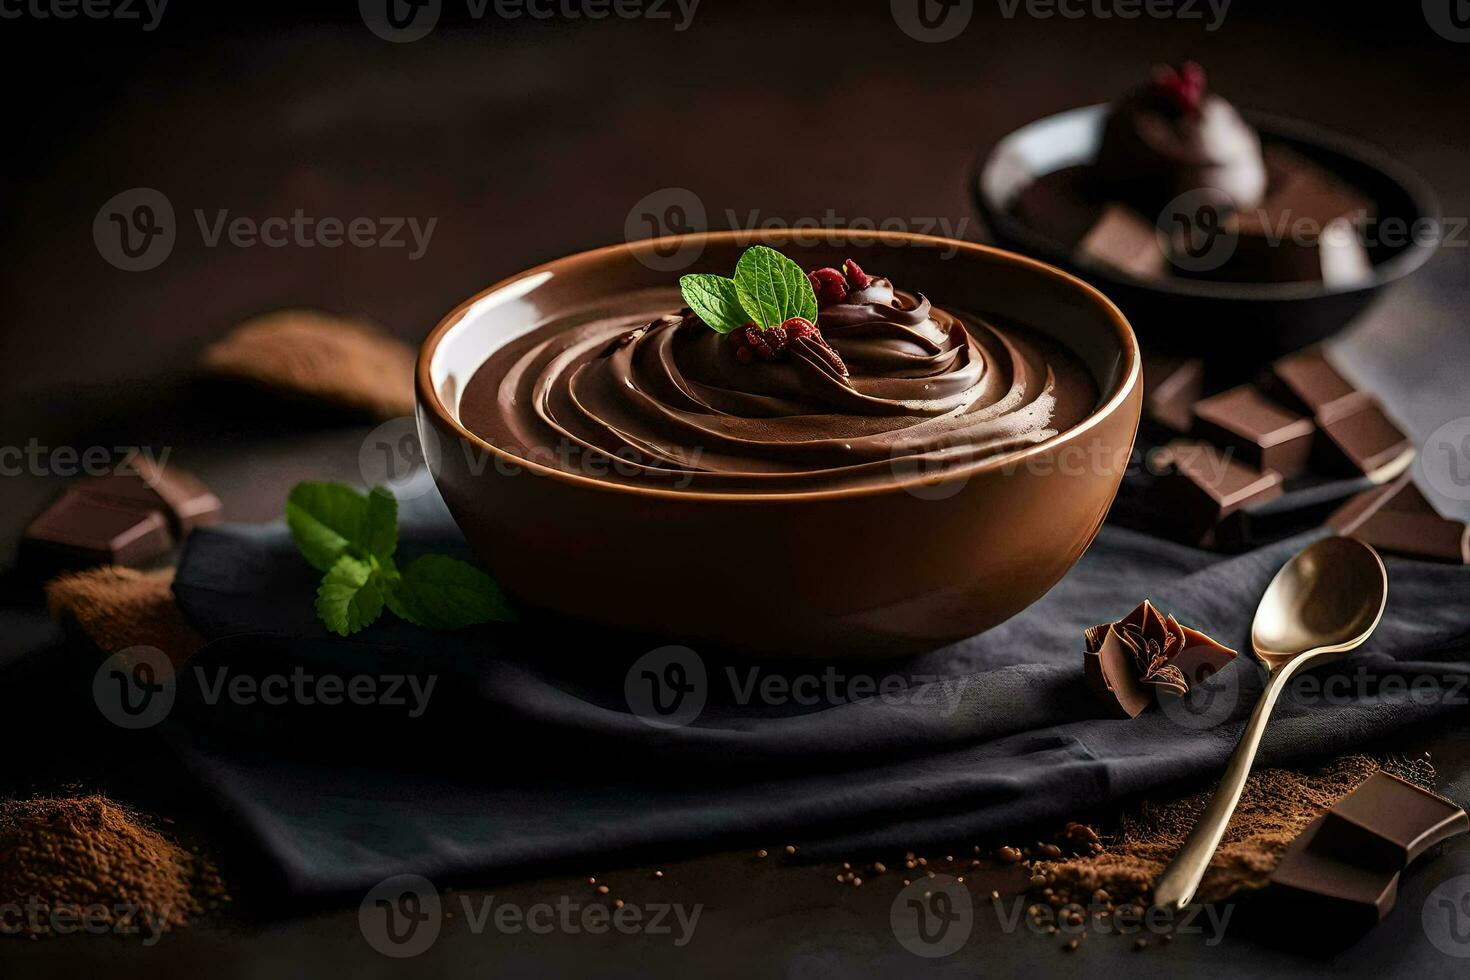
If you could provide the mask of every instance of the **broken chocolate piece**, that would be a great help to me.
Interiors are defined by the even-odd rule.
[[[1104,207],[1101,215],[1077,246],[1078,253],[1142,278],[1159,278],[1167,273],[1168,259],[1158,240],[1156,227],[1130,208],[1116,204],[1109,204]]]
[[[1194,407],[1196,435],[1209,439],[1221,446],[1234,449],[1240,460],[1262,470],[1274,470],[1287,479],[1305,472],[1311,454],[1316,427],[1311,418],[1293,412],[1273,401],[1253,385],[1242,385],[1198,402]]]
[[[1364,521],[1350,535],[1383,551],[1403,556],[1461,564],[1470,564],[1470,526],[1466,522],[1430,515],[1380,509]]]
[[[174,541],[165,518],[159,510],[128,505],[96,497],[70,488],[27,527],[22,544],[26,560],[53,570],[77,568],[100,564],[131,565],[141,564],[163,555],[173,547]]]
[[[1470,829],[1470,820],[1462,808],[1404,780],[1382,772],[1372,775],[1301,834],[1289,847],[1271,877],[1271,895],[1305,919],[1340,929],[1360,931],[1379,923],[1395,905],[1399,875],[1428,848]]]
[[[1166,445],[1163,459],[1170,468],[1156,483],[1152,495],[1155,504],[1170,515],[1179,533],[1188,540],[1201,541],[1222,519],[1247,504],[1266,501],[1281,496],[1283,480],[1280,473],[1270,470],[1260,470],[1234,459],[1234,453],[1197,440],[1175,439]]]
[[[1174,358],[1156,355],[1145,355],[1143,372],[1145,389],[1144,408],[1149,419],[1175,432],[1182,434],[1188,432],[1194,422],[1194,405],[1202,397],[1204,380],[1204,361],[1199,358]]]
[[[1092,194],[1086,168],[1078,166],[1042,175],[1021,190],[1013,206],[1013,213],[1021,222],[1068,248],[1074,248],[1097,222],[1102,210]]]
[[[1198,631],[1181,626],[1172,615],[1164,618],[1147,599],[1117,623],[1097,625],[1084,631],[1085,644],[1084,665],[1086,679],[1090,688],[1116,717],[1135,717],[1160,697],[1180,697],[1188,693],[1192,683],[1202,681],[1236,657],[1236,653]]]
[[[176,467],[163,467],[141,456],[134,456],[118,472],[80,482],[73,487],[79,492],[142,509],[159,509],[165,513],[175,536],[181,538],[196,527],[218,522],[221,507],[219,499],[196,477]]]
[[[1325,422],[1321,427],[1323,438],[1319,440],[1314,457],[1319,466],[1327,473],[1361,473],[1376,482],[1385,482],[1403,473],[1413,460],[1414,449],[1407,435],[1394,424],[1375,401],[1368,399],[1349,412]]]
[[[1322,424],[1358,409],[1369,400],[1369,396],[1355,388],[1328,362],[1320,350],[1313,349],[1292,354],[1278,360],[1271,367],[1268,383],[1272,394],[1290,406],[1313,416]]]

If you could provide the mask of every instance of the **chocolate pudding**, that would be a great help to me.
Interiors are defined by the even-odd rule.
[[[1363,231],[1376,212],[1373,200],[1312,159],[1279,142],[1265,141],[1229,102],[1209,90],[1203,70],[1189,62],[1177,68],[1160,66],[1149,81],[1112,104],[1104,121],[1095,160],[1042,174],[1021,190],[1010,206],[1015,218],[1088,261],[1102,263],[1142,279],[1178,277],[1229,283],[1319,282],[1332,287],[1352,287],[1372,277],[1372,267]]]
[[[460,401],[460,421],[474,434],[515,456],[583,476],[646,487],[705,492],[795,492],[879,486],[997,456],[1041,442],[1081,422],[1099,405],[1099,389],[1079,356],[1038,330],[992,315],[944,309],[848,262],[844,268],[811,271],[813,322],[799,316],[762,328],[753,322],[721,333],[681,300],[678,288],[620,292],[557,316],[495,350],[468,382]]]

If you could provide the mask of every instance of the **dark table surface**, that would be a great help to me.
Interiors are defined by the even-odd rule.
[[[189,375],[202,346],[250,313],[299,304],[369,316],[412,343],[460,299],[511,272],[572,251],[647,233],[646,213],[683,225],[665,206],[691,192],[712,228],[814,220],[882,223],[983,241],[965,186],[976,155],[1010,130],[1040,115],[1111,97],[1157,61],[1197,58],[1236,103],[1303,118],[1386,147],[1435,185],[1447,216],[1470,214],[1463,107],[1470,47],[1437,34],[1414,3],[1374,15],[1323,4],[1231,6],[1216,30],[1205,19],[1035,16],[1008,4],[976,4],[969,27],[949,43],[921,44],[898,29],[885,4],[702,1],[685,30],[675,6],[669,19],[468,18],[451,4],[435,32],[412,44],[380,41],[343,4],[273,17],[257,7],[233,20],[175,0],[153,31],[123,20],[8,19],[2,24],[9,140],[0,276],[0,446],[170,446],[173,460],[207,479],[235,521],[275,518],[289,486],[303,478],[356,479],[365,425],[200,401]],[[1470,871],[1470,845],[1463,841],[1408,875],[1395,917],[1344,952],[1308,956],[1230,932],[1217,947],[1191,936],[1140,955],[1118,937],[1096,937],[1068,958],[1052,937],[1005,933],[986,907],[965,950],[929,965],[899,947],[889,926],[892,877],[855,889],[834,884],[832,868],[731,854],[609,857],[609,868],[555,869],[558,878],[488,883],[499,902],[586,900],[588,874],[608,875],[631,900],[704,904],[694,941],[680,948],[663,936],[476,934],[460,916],[424,956],[400,962],[380,956],[362,939],[355,905],[301,910],[264,907],[243,888],[238,909],[148,946],[112,937],[0,943],[0,976],[141,975],[319,976],[339,966],[357,975],[571,973],[886,975],[930,968],[956,975],[1076,972],[1088,975],[1463,975],[1463,965],[1426,942],[1419,911],[1434,884]],[[1334,343],[1339,362],[1384,399],[1417,440],[1470,411],[1467,236],[1460,237]],[[217,821],[154,745],[94,743],[81,755],[47,751],[45,737],[18,758],[6,783],[41,790],[75,778],[148,803],[230,858]],[[209,228],[221,218],[291,216],[434,220],[426,248],[211,245]],[[161,190],[175,210],[176,244],[159,267],[134,273],[108,265],[93,242],[92,219],[109,197],[139,186]],[[0,480],[0,563],[7,565],[21,526],[66,480],[50,465]],[[1470,737],[1457,729],[1411,732],[1379,750],[1432,755],[1447,794],[1470,799]],[[17,643],[29,596],[10,594],[5,644]],[[1470,517],[1470,506],[1435,491],[1426,489],[1445,512]],[[63,708],[42,723],[73,724]]]

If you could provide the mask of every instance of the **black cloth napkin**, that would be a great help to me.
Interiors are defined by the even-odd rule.
[[[1082,560],[1049,594],[1009,622],[971,639],[913,658],[890,662],[777,664],[728,661],[706,651],[665,652],[651,674],[680,681],[701,709],[687,724],[674,725],[647,705],[643,656],[663,644],[542,619],[446,634],[423,631],[388,617],[349,640],[327,634],[311,608],[318,575],[299,557],[283,525],[200,530],[191,537],[174,584],[180,606],[211,643],[181,671],[164,731],[189,767],[242,828],[282,887],[301,898],[361,891],[392,874],[412,872],[443,880],[633,850],[727,843],[802,844],[802,853],[818,856],[959,840],[1036,821],[1071,817],[1134,793],[1219,772],[1262,685],[1259,671],[1245,654],[1183,702],[1128,720],[1107,720],[1082,681],[1082,629],[1123,616],[1144,598],[1243,652],[1256,603],[1272,575],[1312,534],[1227,559],[1108,525]],[[1263,764],[1337,753],[1407,725],[1465,709],[1470,681],[1470,569],[1390,559],[1390,598],[1382,625],[1360,652],[1309,674],[1280,704],[1263,747]],[[431,551],[469,556],[463,540],[432,489],[414,485],[401,504],[401,556]]]

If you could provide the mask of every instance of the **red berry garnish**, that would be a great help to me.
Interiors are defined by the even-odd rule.
[[[1194,62],[1186,62],[1177,67],[1165,65],[1156,67],[1148,87],[1150,94],[1181,115],[1193,114],[1198,112],[1202,103],[1206,86],[1206,76],[1201,66]]]
[[[871,279],[853,259],[847,259],[844,265],[847,280],[853,289],[861,290],[866,288],[870,283]]]
[[[825,267],[808,273],[808,277],[816,296],[820,308],[843,302],[848,294],[848,282],[841,272],[834,268]]]
[[[788,343],[804,337],[821,337],[818,329],[813,323],[802,317],[794,317],[785,321],[781,326],[785,332]]]
[[[743,363],[749,363],[753,360],[774,361],[784,352],[787,346],[787,334],[783,328],[764,329],[757,327],[753,322],[733,331],[730,336],[736,358]]]

